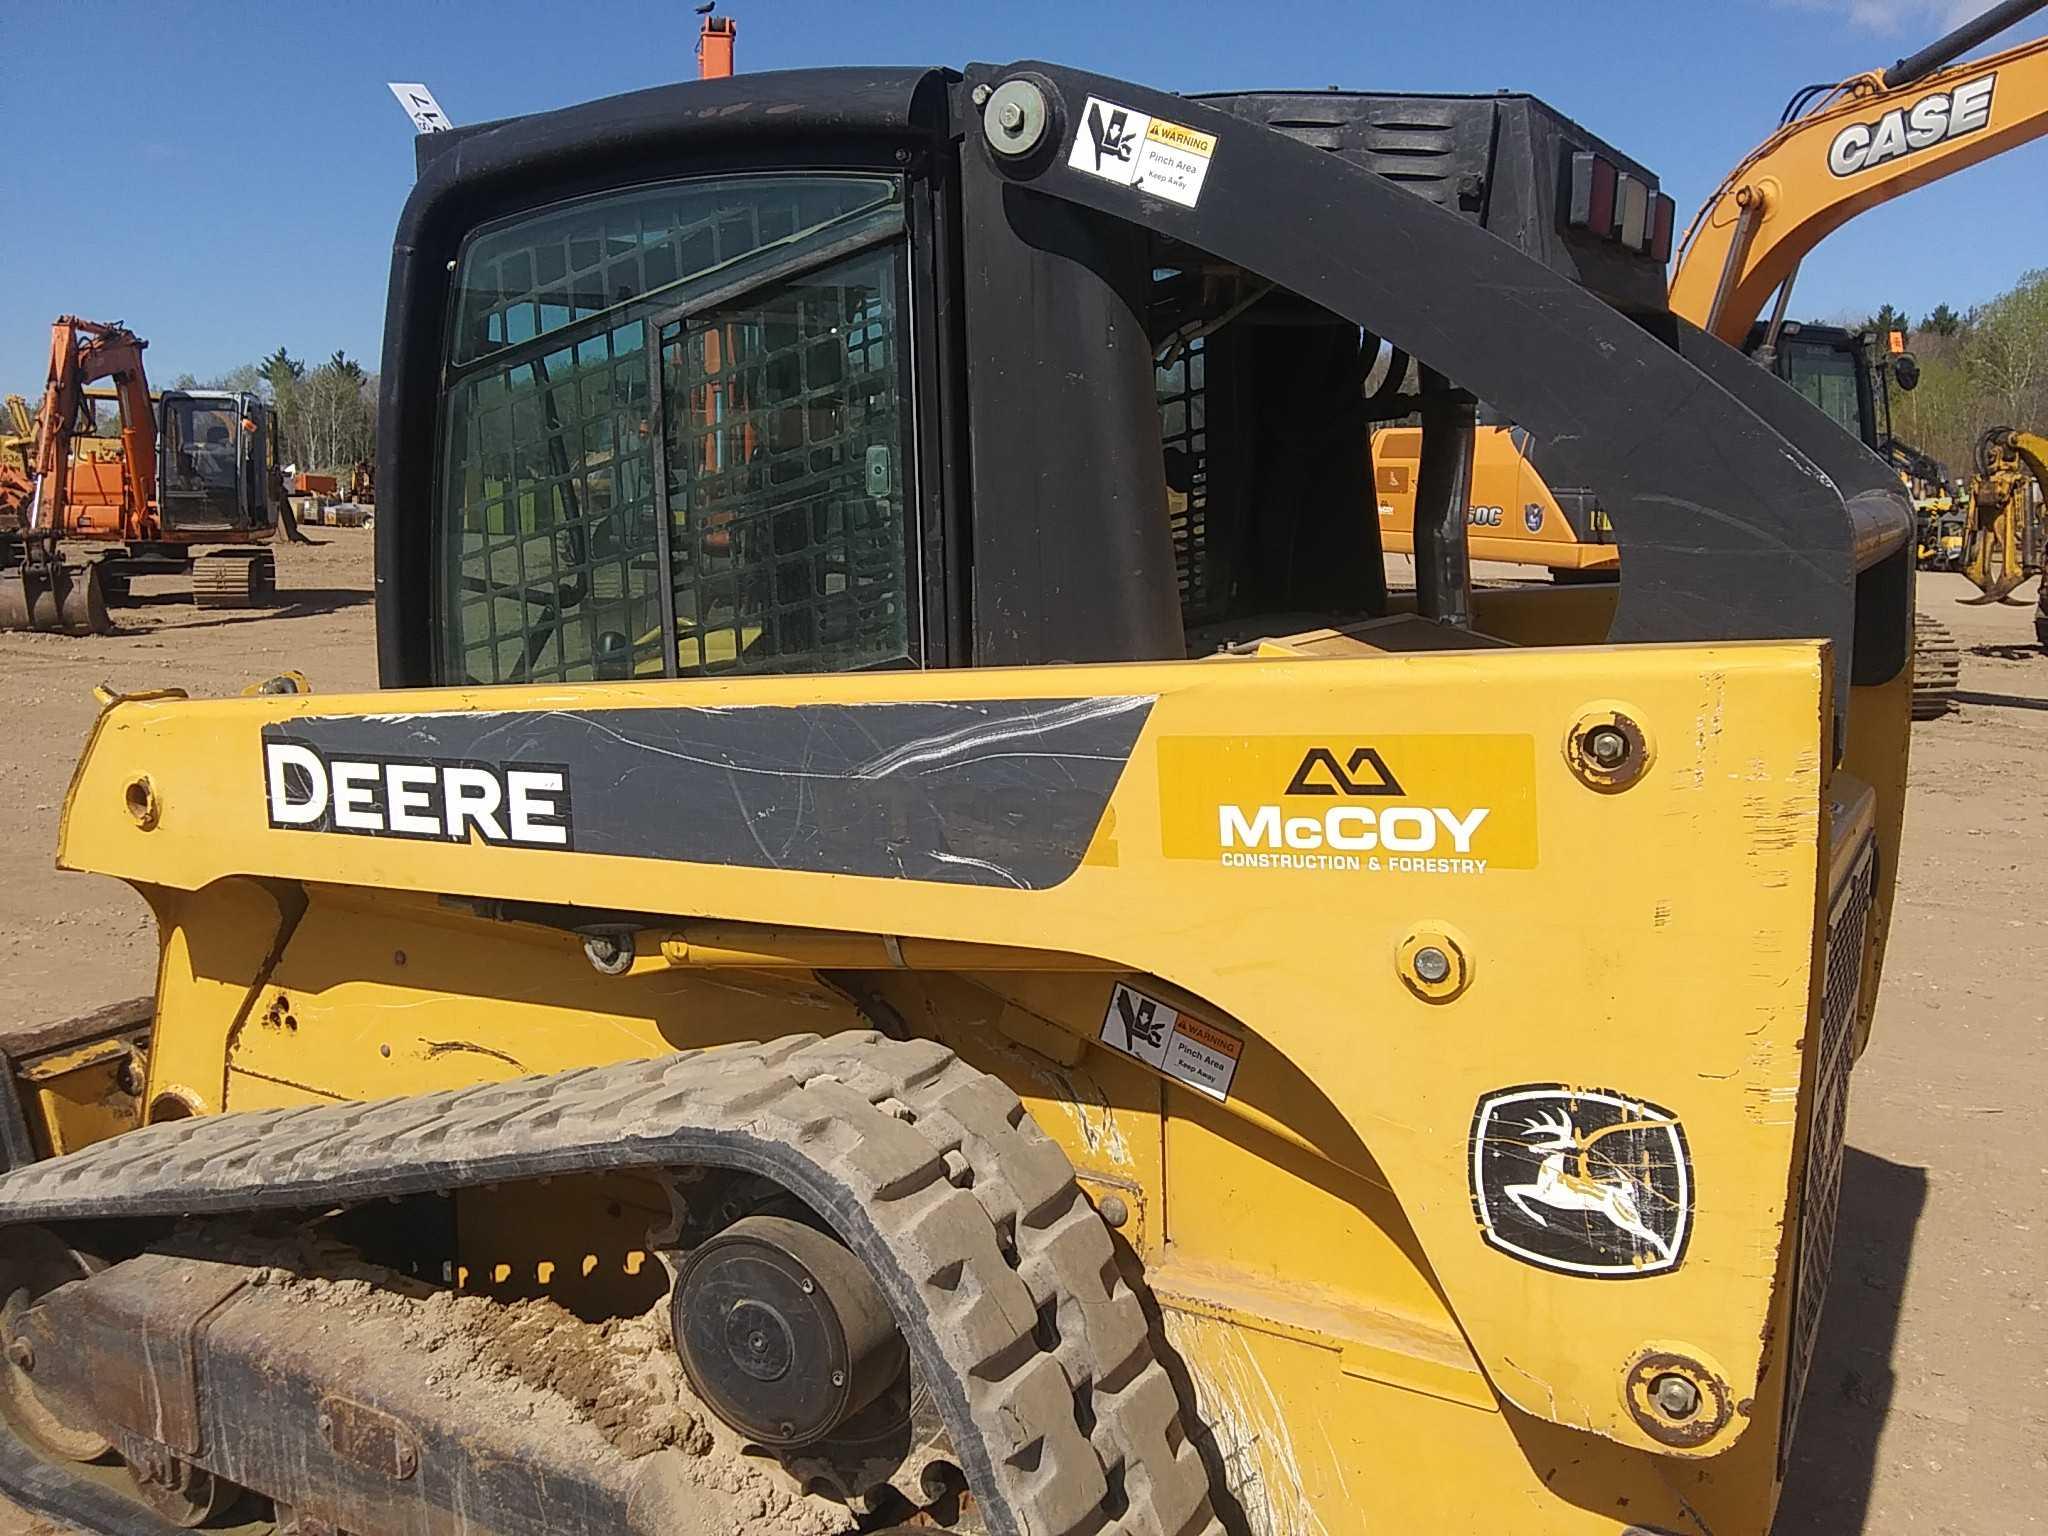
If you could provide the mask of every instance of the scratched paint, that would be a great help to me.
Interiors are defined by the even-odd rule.
[[[1710,762],[1717,756],[1723,732],[1726,686],[1725,673],[1715,670],[1703,674],[1701,680],[1709,690],[1710,702],[1695,715],[1695,751],[1687,787],[1697,790],[1704,787]]]
[[[1051,1097],[1071,1119],[1087,1153],[1121,1170],[1134,1167],[1130,1146],[1104,1093],[1090,1073],[1082,1072],[1071,1073],[1033,1061],[1028,1064],[1034,1078],[1047,1088]]]
[[[1219,1464],[1223,1481],[1244,1512],[1251,1536],[1329,1536],[1305,1487],[1287,1414],[1256,1358],[1244,1331],[1214,1318],[1165,1307],[1160,1314],[1168,1340],[1187,1365],[1202,1425],[1201,1436],[1213,1451],[1212,1470]]]
[[[460,845],[474,832],[491,844],[537,850],[1032,890],[1056,887],[1078,869],[1155,701],[1151,694],[1097,697],[700,708],[693,707],[304,716],[264,725],[262,767],[274,827],[317,836],[404,837]],[[462,804],[491,809],[448,819],[459,781]],[[344,800],[329,775],[347,776],[349,801]]]

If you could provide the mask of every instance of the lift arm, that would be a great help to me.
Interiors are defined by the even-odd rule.
[[[155,419],[142,358],[146,342],[124,327],[91,322],[70,315],[59,317],[52,327],[51,358],[37,435],[33,466],[35,489],[28,526],[64,532],[71,446],[86,387],[102,379],[114,379],[122,419],[124,526],[135,530],[146,524],[156,455]]]
[[[1739,346],[1772,293],[1790,280],[1802,258],[1833,230],[1864,211],[2048,133],[2048,36],[1986,58],[1938,68],[1984,37],[2043,7],[2044,0],[2010,0],[1891,69],[1866,71],[1819,92],[1817,104],[1787,122],[1736,165],[1696,215],[1684,238],[1669,292],[1672,309],[1731,345]]]

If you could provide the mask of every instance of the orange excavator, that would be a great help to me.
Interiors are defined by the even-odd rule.
[[[1787,308],[1800,261],[1831,232],[1867,209],[2048,134],[2048,35],[1982,58],[1956,63],[1962,55],[2041,9],[2048,0],[2005,0],[1906,59],[1796,93],[1776,129],[1726,175],[1683,234],[1669,288],[1670,312],[1734,346],[1745,347],[1884,456],[1892,447],[1883,424],[1866,408],[1857,415],[1859,390],[1829,383],[1854,369],[1853,360],[1814,357],[1821,330],[1808,326],[1798,346],[1785,345]],[[1622,558],[1606,519],[1593,498],[1566,485],[1548,485],[1542,474],[1542,446],[1505,423],[1476,431],[1467,530],[1471,558],[1548,566],[1563,579],[1609,576]],[[1629,167],[1594,164],[1584,181],[1588,194],[1572,212],[1576,237],[1590,247],[1603,241],[1659,256],[1670,244],[1669,202]],[[1410,554],[1420,432],[1395,425],[1377,432],[1373,447],[1383,544],[1390,551]],[[1757,323],[1775,292],[1770,321]],[[1844,353],[1862,343],[1838,337]]]
[[[269,483],[276,438],[270,408],[254,394],[201,391],[150,392],[142,359],[147,343],[125,327],[66,315],[52,326],[51,361],[24,485],[14,487],[14,527],[0,528],[0,628],[87,633],[108,629],[107,603],[124,598],[135,576],[189,575],[196,605],[217,608],[266,606],[275,590],[274,558],[268,546],[278,526]],[[119,454],[104,459],[75,452],[76,441],[92,432],[88,386],[109,380],[119,415]],[[89,560],[70,557],[80,543],[102,546]]]

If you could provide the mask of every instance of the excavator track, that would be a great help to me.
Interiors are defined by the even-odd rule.
[[[1917,720],[1937,718],[1948,712],[1960,680],[1960,649],[1948,627],[1924,612],[1915,612],[1912,717]]]
[[[1205,1536],[1219,1532],[1206,1473],[1165,1368],[1154,1355],[1143,1306],[1119,1271],[1109,1232],[1077,1186],[1071,1165],[1005,1086],[934,1043],[852,1034],[729,1047],[380,1102],[208,1116],[151,1126],[0,1177],[0,1224],[120,1223],[317,1209],[587,1172],[724,1169],[767,1178],[803,1199],[861,1260],[883,1295],[936,1405],[978,1518],[994,1536]],[[131,1503],[109,1524],[106,1490],[36,1459],[17,1443],[0,1455],[0,1482],[17,1498],[95,1531],[149,1530]]]
[[[236,609],[268,607],[274,599],[276,590],[274,554],[268,549],[215,551],[197,557],[192,561],[191,590],[195,607],[211,609]]]

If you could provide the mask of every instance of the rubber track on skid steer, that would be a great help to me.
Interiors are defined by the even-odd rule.
[[[940,1401],[950,1438],[990,1530],[1000,1536],[1220,1536],[1205,1472],[1164,1367],[1154,1358],[1140,1301],[1118,1272],[1108,1231],[1077,1187],[1070,1163],[1005,1086],[934,1043],[855,1034],[729,1047],[380,1102],[213,1115],[150,1126],[0,1178],[0,1224],[204,1215],[323,1206],[554,1175],[624,1168],[724,1167],[765,1175],[795,1192],[826,1218],[875,1274]]]

